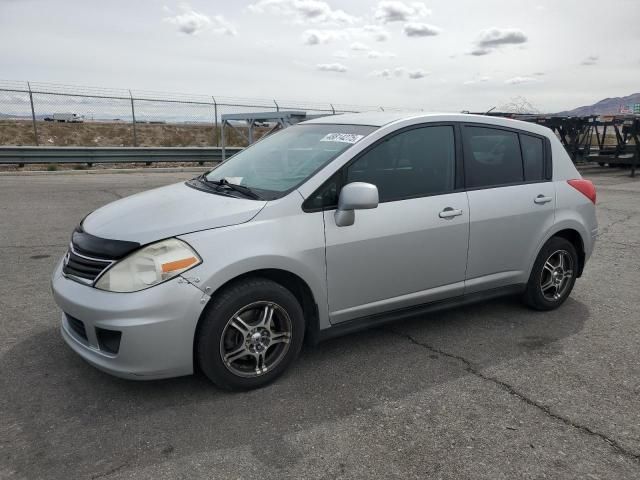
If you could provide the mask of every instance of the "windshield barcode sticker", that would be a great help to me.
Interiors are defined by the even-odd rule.
[[[354,144],[358,141],[364,137],[364,135],[353,134],[345,133],[329,133],[319,141],[330,142],[338,142],[345,143]]]

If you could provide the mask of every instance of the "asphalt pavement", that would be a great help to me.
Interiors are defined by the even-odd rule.
[[[504,299],[443,312],[335,339],[305,350],[296,365],[286,375],[267,388],[246,393],[223,393],[199,375],[163,381],[137,382],[116,379],[89,366],[67,347],[59,333],[60,314],[52,299],[48,280],[56,262],[64,254],[72,229],[86,213],[120,197],[194,176],[189,172],[76,175],[0,175],[0,478],[5,479],[336,479],[517,479],[640,479],[640,179],[629,179],[628,171],[592,167],[583,173],[597,184],[600,236],[593,256],[564,307],[546,314],[525,309],[516,299]]]

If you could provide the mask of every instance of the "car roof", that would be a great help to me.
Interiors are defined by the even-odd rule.
[[[333,115],[329,115],[302,122],[305,124],[331,124],[354,125],[366,125],[379,127],[403,120],[423,120],[426,122],[456,122],[479,123],[487,125],[501,126],[525,130],[541,135],[549,135],[549,130],[545,127],[534,123],[501,117],[472,114],[453,113],[397,112],[365,112],[363,113],[352,113]]]
[[[393,112],[366,112],[362,113],[353,113],[330,115],[320,117],[303,122],[306,123],[339,124],[367,125],[374,126],[382,126],[394,121],[412,117],[417,114],[406,113],[408,112],[401,113]]]

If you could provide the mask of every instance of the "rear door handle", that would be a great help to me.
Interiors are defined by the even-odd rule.
[[[544,204],[548,203],[552,201],[552,197],[541,195],[543,194],[539,194],[534,200],[534,203],[539,204]]]
[[[459,216],[463,213],[461,209],[455,209],[451,207],[446,207],[444,210],[439,213],[439,217],[445,219],[450,219],[454,217]]]

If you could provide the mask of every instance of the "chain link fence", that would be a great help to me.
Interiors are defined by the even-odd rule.
[[[25,146],[121,146],[174,147],[219,146],[221,115],[226,113],[273,112],[288,110],[304,111],[312,115],[324,115],[354,112],[394,110],[399,109],[370,106],[301,102],[272,99],[239,98],[74,86],[36,82],[0,81],[0,145]],[[225,144],[244,146],[243,139],[229,131]]]

